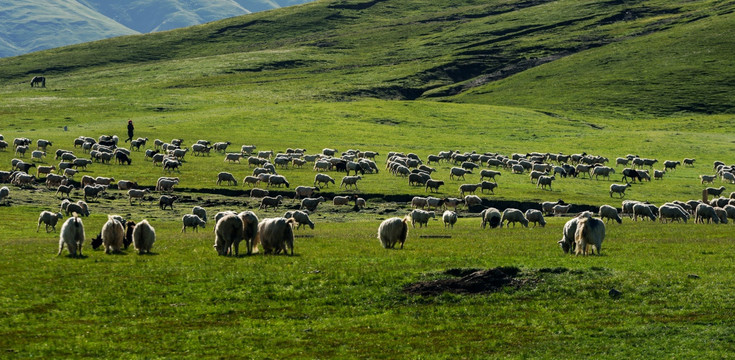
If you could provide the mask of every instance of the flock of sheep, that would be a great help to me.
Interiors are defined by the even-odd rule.
[[[156,139],[153,148],[145,150],[145,159],[169,172],[179,171],[186,155],[202,156],[211,154],[212,150],[223,153],[225,163],[240,163],[243,158],[255,170],[241,182],[252,187],[250,195],[261,199],[259,209],[278,208],[284,200],[283,195],[271,196],[269,190],[255,186],[289,188],[291,184],[284,175],[276,173],[278,168],[311,166],[316,173],[312,186],[302,185],[294,188],[294,199],[300,200],[300,210],[288,212],[281,217],[260,220],[253,212],[220,212],[215,217],[215,249],[219,255],[238,255],[240,242],[245,239],[249,255],[261,244],[264,253],[293,253],[293,227],[314,226],[309,216],[325,198],[316,194],[337,181],[326,172],[345,172],[338,187],[357,189],[358,182],[367,174],[377,174],[379,170],[375,160],[378,152],[351,150],[340,153],[335,149],[326,148],[319,154],[306,154],[305,149],[291,149],[276,154],[272,151],[256,151],[255,145],[243,145],[237,153],[227,152],[230,142],[199,141],[185,148],[181,139],[174,139],[169,143]],[[385,170],[394,176],[407,178],[410,186],[423,186],[426,192],[438,192],[445,180],[431,178],[437,172],[430,164],[443,162],[455,164],[449,171],[449,180],[460,179],[479,170],[480,182],[461,184],[458,189],[460,198],[414,197],[411,202],[412,210],[406,217],[386,219],[379,227],[378,236],[383,247],[392,248],[400,242],[402,248],[408,234],[408,224],[424,226],[437,215],[433,210],[444,209],[441,218],[445,227],[453,227],[458,218],[457,206],[482,207],[483,202],[475,191],[494,193],[501,168],[513,174],[528,174],[531,182],[541,189],[550,189],[557,177],[609,178],[617,170],[606,165],[608,158],[583,153],[570,155],[538,153],[504,155],[495,153],[461,153],[457,151],[444,151],[427,156],[425,163],[417,154],[391,152],[386,157]],[[145,148],[148,138],[131,140],[130,149],[118,147],[118,136],[101,136],[97,139],[82,136],[74,140],[74,147],[89,155],[89,159],[77,157],[74,151],[56,149],[55,159],[60,160],[58,166],[37,166],[36,161],[44,162],[50,141],[38,139],[29,163],[17,158],[11,161],[12,171],[0,171],[0,180],[21,187],[33,185],[44,175],[45,184],[63,198],[61,209],[70,217],[61,227],[59,252],[66,246],[72,256],[80,255],[84,234],[81,216],[89,216],[87,201],[93,200],[115,183],[115,178],[82,176],[79,183],[85,199],[75,203],[69,200],[70,194],[77,184],[73,177],[95,162],[108,163],[114,159],[119,165],[131,165],[133,151]],[[633,201],[623,201],[621,213],[630,215],[636,221],[640,218],[685,221],[694,216],[697,222],[726,223],[728,218],[735,220],[735,194],[709,201],[709,195],[719,196],[725,189],[721,188],[706,188],[703,200],[667,203],[661,206]],[[131,243],[140,254],[150,252],[156,232],[145,219],[137,223],[110,214],[97,239],[108,253],[120,251]],[[495,227],[519,223],[527,228],[529,223],[545,226],[544,214],[566,214],[572,206],[561,201],[541,203],[541,209],[526,210],[485,208],[480,214],[482,227]],[[576,253],[586,254],[589,243],[599,252],[604,234],[604,223],[586,211],[567,222],[560,244],[566,253],[576,248]],[[658,160],[628,155],[616,159],[616,166],[628,166],[622,172],[623,184],[610,184],[610,197],[617,193],[622,198],[631,181],[651,181],[651,169],[655,180],[680,165],[680,161],[665,161],[663,170],[652,169]],[[180,181],[178,177],[160,177],[154,191],[160,192],[159,205],[161,209],[172,208],[177,199],[172,193]],[[131,180],[118,180],[117,189],[127,190],[129,203],[142,201],[152,192]],[[182,218],[182,231],[206,226],[206,211],[198,206]],[[700,175],[701,183],[711,183],[718,177],[724,181],[735,182],[735,169],[717,161],[714,165],[716,175]],[[44,223],[48,232],[53,230],[63,214],[45,211],[39,215],[37,232]],[[353,196],[333,196],[333,205],[348,205],[353,202],[356,209],[366,206],[365,199]],[[17,138],[12,141],[16,156],[25,157],[32,143],[28,138]],[[599,218],[622,222],[616,207],[604,205],[599,208]],[[224,171],[217,174],[216,185],[238,185],[234,174]],[[4,186],[0,190],[0,204],[8,197],[10,190]],[[0,151],[10,147],[0,134]],[[693,166],[695,159],[683,159],[684,166]],[[34,166],[37,171],[36,177],[28,173]]]

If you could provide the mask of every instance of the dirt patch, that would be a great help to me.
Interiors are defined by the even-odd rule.
[[[460,294],[479,294],[496,292],[504,288],[509,287],[519,288],[533,286],[540,280],[532,276],[524,275],[519,268],[513,267],[499,267],[485,270],[471,269],[449,269],[442,274],[452,276],[453,278],[424,281],[411,284],[404,287],[404,292],[414,295],[432,296],[441,294],[445,292]]]

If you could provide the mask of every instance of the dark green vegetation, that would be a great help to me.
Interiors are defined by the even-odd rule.
[[[21,136],[53,140],[53,149],[70,148],[78,135],[125,134],[125,120],[134,119],[137,136],[163,139],[230,141],[235,152],[243,144],[255,144],[261,150],[305,147],[310,154],[327,147],[380,151],[379,165],[389,150],[415,152],[423,158],[441,150],[516,152],[591,153],[613,158],[631,153],[663,161],[697,157],[696,166],[667,173],[662,181],[633,185],[625,198],[655,202],[700,198],[702,188],[697,175],[712,174],[712,160],[733,161],[733,62],[730,32],[735,4],[723,1],[535,1],[519,2],[489,1],[327,1],[147,36],[124,37],[0,60],[0,132],[8,139]],[[366,175],[358,190],[328,192],[370,194],[366,211],[323,205],[313,217],[316,230],[300,230],[295,256],[216,257],[211,224],[199,233],[180,234],[180,217],[201,201],[212,216],[219,210],[256,208],[256,200],[214,194],[216,172],[229,170],[240,180],[251,171],[246,164],[224,164],[222,155],[201,158],[188,155],[179,175],[182,200],[173,211],[159,211],[155,205],[130,206],[121,191],[115,190],[90,204],[93,216],[85,221],[88,239],[97,234],[108,212],[151,221],[159,233],[153,256],[106,256],[85,246],[86,259],[56,258],[57,236],[33,233],[39,211],[58,207],[51,191],[11,189],[10,206],[0,206],[2,239],[0,347],[9,354],[27,357],[112,357],[124,352],[136,357],[376,358],[613,357],[724,357],[733,350],[731,225],[637,223],[609,224],[602,257],[565,257],[557,245],[565,218],[551,218],[546,228],[479,230],[479,220],[464,209],[453,232],[432,220],[429,229],[411,230],[405,250],[385,251],[374,237],[380,219],[407,213],[408,205],[385,200],[425,193],[388,174]],[[607,195],[612,180],[559,179],[550,191],[538,190],[527,177],[504,171],[495,194],[483,198],[532,202],[559,199],[585,205],[621,204]],[[502,265],[521,269],[517,284],[489,294],[420,296],[405,293],[403,288],[415,282],[448,278],[447,269],[494,268]],[[93,164],[85,174],[135,180],[149,188],[164,172],[134,153],[132,166]],[[435,177],[447,181],[441,196],[456,196],[459,183],[479,182],[479,175],[451,182],[444,163]],[[282,170],[294,186],[312,184],[314,172],[308,168]],[[47,89],[31,89],[27,82],[37,73],[48,76]],[[1,170],[7,170],[12,152],[0,152]],[[256,212],[263,218],[282,214],[283,209]],[[618,299],[607,295],[612,287],[623,292]],[[452,234],[451,238],[419,237]]]

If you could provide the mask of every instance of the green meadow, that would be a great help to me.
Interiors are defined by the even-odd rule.
[[[713,161],[735,162],[732,36],[727,36],[735,8],[730,1],[392,1],[321,1],[172,31],[86,43],[0,60],[0,133],[8,143],[18,136],[53,141],[41,165],[59,164],[52,152],[63,148],[87,157],[72,141],[79,136],[125,135],[128,118],[135,123],[135,136],[150,139],[144,150],[132,152],[132,165],[94,163],[79,174],[133,180],[151,190],[160,176],[180,177],[174,210],[160,210],[156,191],[141,204],[129,205],[126,193],[113,187],[89,204],[91,216],[83,219],[87,238],[81,259],[58,255],[58,233],[35,232],[39,212],[58,209],[60,199],[41,183],[23,189],[9,184],[10,196],[0,207],[0,350],[6,358],[535,358],[721,358],[731,356],[734,340],[732,223],[716,225],[635,221],[608,224],[601,256],[569,256],[556,245],[567,217],[547,217],[547,227],[481,229],[478,214],[462,206],[454,229],[443,227],[439,211],[427,228],[411,228],[404,250],[384,250],[375,236],[381,220],[410,213],[410,199],[428,192],[384,170],[388,151],[415,153],[423,159],[440,151],[515,153],[584,153],[608,157],[616,172],[610,179],[556,178],[550,191],[538,188],[528,177],[502,169],[494,193],[479,194],[488,206],[514,200],[526,206],[559,199],[580,206],[621,205],[619,196],[609,197],[609,185],[623,182],[615,158],[632,154],[659,160],[654,169],[662,170],[664,160],[697,159],[693,167],[680,166],[659,180],[632,184],[624,199],[654,202],[699,199],[705,186],[726,186],[725,197],[735,190],[729,183],[700,184],[699,174],[714,175]],[[176,137],[189,146],[200,139],[232,142],[227,152],[238,152],[242,144],[282,153],[288,148],[305,148],[308,155],[328,148],[378,151],[379,174],[365,174],[355,190],[338,187],[344,173],[328,172],[337,182],[320,191],[327,199],[311,216],[316,229],[296,229],[295,255],[218,257],[214,250],[213,215],[222,210],[254,210],[261,220],[299,207],[292,188],[314,183],[313,167],[277,169],[292,186],[268,190],[286,197],[280,209],[262,210],[241,181],[254,170],[246,163],[225,163],[223,153],[186,157],[179,172],[168,173],[143,157],[156,138],[168,142]],[[148,219],[158,232],[152,255],[139,256],[132,249],[110,256],[89,246],[111,213],[136,221]],[[513,269],[513,281],[497,290],[474,294],[443,292],[428,296],[407,291],[420,282],[445,283],[473,271],[496,268]],[[462,180],[449,179],[450,163],[439,163],[432,177],[445,181],[436,197],[459,197],[459,184],[480,182],[479,170]],[[204,206],[211,220],[203,230],[181,232],[181,217],[197,205]],[[333,195],[365,196],[366,209],[331,205]],[[214,184],[220,171],[230,172],[239,180],[237,186]],[[0,153],[0,170],[9,171],[13,145]],[[28,83],[35,74],[47,76],[47,88],[31,88]],[[71,193],[74,201],[84,197],[79,189]]]

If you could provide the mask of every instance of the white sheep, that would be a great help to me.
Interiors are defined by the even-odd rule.
[[[686,223],[689,218],[689,214],[682,207],[675,204],[670,204],[669,203],[662,205],[659,209],[659,218],[661,222],[666,222],[667,219],[676,220],[682,220]]]
[[[317,184],[324,184],[325,187],[328,187],[330,182],[335,185],[335,180],[330,176],[326,174],[320,173],[319,173],[315,175],[314,186],[317,186]]]
[[[642,218],[648,217],[652,220],[650,221],[654,221],[656,220],[656,216],[652,211],[650,207],[646,204],[638,203],[639,204],[634,204],[633,207],[634,221],[637,221],[639,216],[644,217]]]
[[[453,211],[447,210],[443,213],[442,218],[445,228],[450,225],[451,229],[457,221],[458,217],[457,213]]]
[[[612,199],[613,192],[614,193],[618,193],[620,194],[620,198],[624,197],[625,193],[625,190],[630,187],[631,187],[630,183],[625,183],[627,184],[611,184],[610,187],[609,194]]]
[[[258,225],[258,232],[255,244],[259,243],[263,248],[263,254],[278,254],[282,251],[287,255],[289,249],[292,256],[294,253],[294,240],[293,225],[297,222],[292,218],[288,219],[282,218],[265,218]]]
[[[230,185],[237,185],[237,182],[235,178],[231,173],[227,172],[220,172],[219,174],[218,172],[218,177],[216,183],[216,185],[220,185],[221,183],[225,181]]]
[[[355,204],[358,208],[362,209],[365,208],[366,204],[366,200],[363,198],[359,197],[355,199]]]
[[[481,225],[483,229],[489,224],[491,228],[496,228],[501,224],[502,216],[499,210],[495,208],[490,207],[490,208],[485,209],[479,214],[482,219],[482,223]]]
[[[618,222],[619,224],[623,222],[619,215],[616,208],[613,207],[609,205],[602,205],[599,209],[599,217],[602,219],[607,219],[606,222],[610,220],[614,220]]]
[[[253,188],[250,192],[250,197],[257,198],[261,198],[269,195],[269,191],[264,189],[257,188]]]
[[[171,210],[173,210],[173,206],[174,202],[178,199],[176,196],[162,195],[159,198],[159,206],[161,210],[165,210],[167,208],[165,207],[170,207]]]
[[[100,193],[105,192],[106,188],[105,186],[99,185],[88,185],[83,188],[84,200],[85,201],[89,201],[88,198],[97,199]]]
[[[234,250],[239,250],[239,242],[241,242],[244,236],[244,225],[240,216],[234,213],[226,215],[217,221],[215,227],[215,240],[214,247],[219,256],[236,255]]]
[[[595,167],[591,170],[592,174],[591,176],[594,175],[596,180],[597,180],[600,175],[604,178],[610,179],[610,174],[614,174],[615,173],[615,169],[610,167],[604,166],[599,166]]]
[[[430,218],[435,218],[435,211],[426,211],[419,209],[415,209],[409,214],[411,221],[412,227],[415,228],[415,223],[419,223],[420,227],[424,226],[428,226],[428,222]]]
[[[207,222],[207,210],[200,206],[194,206],[192,210],[192,214],[196,215],[202,219],[203,221]]]
[[[319,191],[319,187],[299,186],[295,188],[295,194],[294,199],[308,198],[313,196],[315,192]]]
[[[148,221],[144,219],[135,225],[132,236],[133,240],[134,247],[139,254],[150,253],[153,245],[156,239],[155,229],[150,225]]]
[[[701,183],[702,184],[709,183],[713,183],[714,181],[717,177],[716,175],[700,175]]]
[[[558,241],[558,243],[562,249],[564,253],[569,253],[574,252],[576,244],[575,241],[575,234],[577,229],[577,225],[580,220],[584,218],[588,218],[592,216],[591,212],[586,211],[581,213],[576,217],[566,222],[563,228],[563,232],[562,239]]]
[[[85,239],[84,228],[82,221],[78,217],[76,213],[64,222],[60,231],[59,249],[57,255],[60,255],[65,244],[66,244],[71,257],[82,256],[82,246]]]
[[[42,211],[39,216],[38,221],[37,232],[39,231],[41,223],[45,224],[46,233],[50,232],[48,227],[51,227],[55,233],[56,230],[55,227],[59,219],[63,219],[63,215],[59,212],[55,213],[48,211]]]
[[[481,187],[481,184],[477,183],[479,184],[463,184],[459,186],[459,188],[460,196],[464,196],[466,192],[467,193],[474,194],[477,188]]]
[[[559,205],[555,205],[551,208],[555,216],[560,216],[564,214],[568,213],[571,208],[572,204],[567,204],[561,205],[563,204],[557,204]]]
[[[533,209],[529,209],[525,212],[525,216],[528,221],[534,223],[535,228],[537,224],[541,226],[541,227],[545,227],[546,223],[545,218],[544,220],[543,213],[539,210]]]
[[[302,211],[297,210],[292,212],[287,212],[284,216],[284,218],[292,218],[296,221],[297,225],[297,230],[302,226],[308,226],[312,229],[314,229],[315,225],[309,217],[308,212]]]
[[[129,190],[137,188],[138,186],[137,182],[128,180],[121,180],[117,182],[118,190]]]
[[[337,206],[344,205],[348,205],[351,198],[352,197],[346,196],[335,196],[333,199],[333,205]]]
[[[450,179],[454,179],[454,177],[460,178],[464,180],[465,178],[465,174],[472,174],[471,170],[466,170],[462,168],[456,167],[452,167],[450,170]]]
[[[512,222],[514,227],[516,222],[521,223],[524,227],[528,227],[528,221],[524,215],[522,211],[514,208],[508,208],[503,211],[500,223],[501,228],[506,221],[507,223],[507,227],[509,227]]]
[[[715,210],[715,208],[707,204],[701,203],[696,207],[695,214],[695,223],[704,223],[706,218],[707,223],[714,222],[712,223],[719,224],[720,220]]]
[[[431,192],[438,192],[439,187],[443,185],[444,185],[444,181],[440,180],[428,179],[425,184],[425,191],[431,190]]]
[[[145,195],[151,191],[148,189],[130,189],[127,194],[128,194],[129,200],[130,205],[132,205],[132,200],[134,199],[138,199],[140,205]]]
[[[502,175],[500,171],[497,171],[486,169],[482,170],[480,171],[481,179],[482,180],[486,177],[495,181],[495,176],[500,176]]]
[[[183,224],[181,232],[186,232],[186,227],[192,227],[194,231],[198,232],[198,227],[206,228],[206,222],[198,216],[194,214],[185,214],[182,218],[182,222]]]
[[[311,212],[317,211],[316,210],[316,209],[319,203],[325,201],[325,199],[322,195],[318,198],[308,198],[302,199],[301,203],[300,210],[306,209]]]
[[[106,254],[115,253],[119,253],[123,245],[123,240],[125,235],[125,231],[122,223],[114,219],[113,215],[108,215],[108,221],[102,226],[101,234]]]
[[[363,178],[359,175],[355,176],[344,176],[341,182],[340,187],[340,188],[344,185],[345,189],[346,189],[350,186],[354,187],[355,190],[357,190],[357,182]]]
[[[553,190],[551,186],[553,181],[556,179],[554,175],[550,176],[540,176],[537,182],[537,187],[539,187],[540,186],[542,190],[547,187],[551,190]]]
[[[380,225],[378,231],[378,238],[382,246],[387,249],[395,248],[396,243],[400,243],[402,249],[407,238],[408,232],[408,227],[407,222],[411,219],[407,216],[403,218],[394,217],[384,220]]]
[[[468,195],[463,198],[464,202],[468,208],[469,208],[473,206],[481,206],[482,204],[482,200],[479,196],[473,195]]]
[[[415,195],[412,199],[411,204],[412,208],[419,208],[421,209],[425,208],[428,204],[428,198],[416,196]]]
[[[591,252],[593,255],[596,249],[596,253],[600,256],[601,246],[605,236],[605,225],[603,221],[592,217],[583,217],[578,220],[574,237],[576,246],[575,253],[577,255],[579,254],[588,255],[588,247],[590,244],[593,248]]]
[[[256,214],[251,211],[244,211],[238,214],[242,222],[243,226],[243,239],[246,243],[246,250],[248,255],[251,255],[256,242],[259,229],[259,220]],[[235,255],[238,255],[239,247],[239,243],[233,243]]]
[[[243,155],[240,153],[227,153],[225,157],[224,162],[225,162],[229,161],[234,163],[235,162],[240,163],[240,159],[241,159]]]
[[[285,176],[281,175],[271,175],[268,179],[267,186],[269,186],[273,185],[279,187],[282,185],[286,186],[288,189],[290,185]]]

